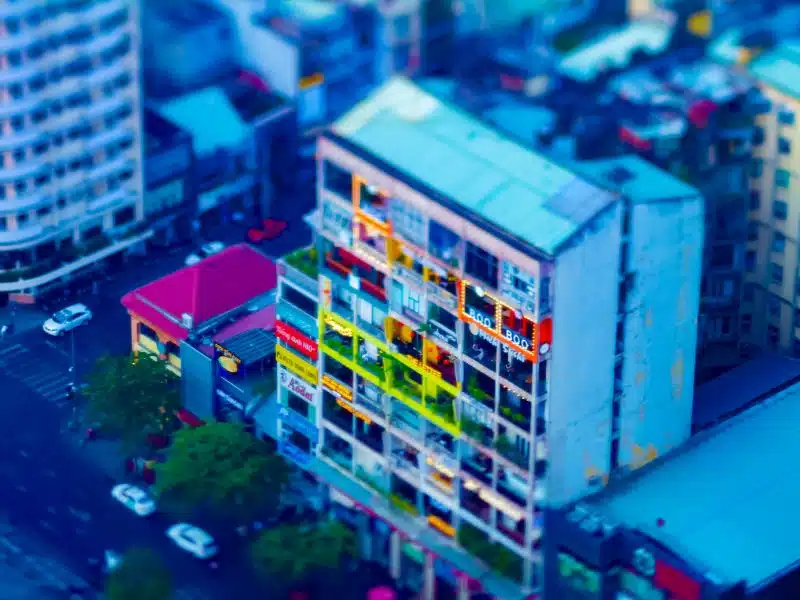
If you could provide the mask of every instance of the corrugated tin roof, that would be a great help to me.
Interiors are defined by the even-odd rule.
[[[218,87],[211,87],[173,99],[162,106],[159,112],[192,135],[195,152],[200,156],[210,154],[221,149],[236,147],[243,143],[249,134],[249,126],[243,121],[223,90]]]
[[[636,155],[629,155],[607,159],[584,161],[575,164],[575,169],[598,185],[622,193],[633,201],[642,203],[700,196],[700,191],[669,173],[655,166]],[[615,178],[624,174],[628,176],[621,179]]]
[[[769,395],[800,381],[800,360],[779,356],[766,356],[746,363],[702,385],[695,390],[692,425],[694,431],[705,429],[733,416]]]
[[[750,588],[756,587],[800,560],[800,520],[793,518],[794,509],[800,502],[800,438],[796,431],[800,418],[800,384],[797,384],[710,431],[698,435],[680,449],[587,500],[587,504],[612,522],[638,529],[721,581],[732,583],[744,580]]]
[[[386,84],[332,125],[334,133],[387,163],[409,177],[426,185],[463,208],[493,223],[515,237],[547,254],[552,254],[591,218],[614,201],[614,195],[588,184],[576,185],[576,175],[542,156],[515,143],[476,119],[436,98],[404,78],[397,77]],[[581,210],[574,209],[576,204],[581,204]]]

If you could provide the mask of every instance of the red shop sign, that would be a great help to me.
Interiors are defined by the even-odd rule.
[[[315,361],[318,355],[318,347],[317,343],[294,328],[277,320],[275,330],[276,336],[294,349]]]

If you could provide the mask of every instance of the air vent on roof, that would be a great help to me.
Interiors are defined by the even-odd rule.
[[[634,174],[627,169],[623,167],[616,167],[610,171],[606,174],[606,178],[613,183],[617,185],[622,185],[635,178]]]
[[[595,516],[590,516],[582,521],[580,527],[585,531],[590,534],[596,534],[602,530],[601,523],[600,519]]]
[[[183,313],[181,316],[181,324],[185,329],[190,330],[193,328],[193,318],[191,314],[187,313]]]

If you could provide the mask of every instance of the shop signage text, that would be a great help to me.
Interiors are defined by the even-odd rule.
[[[217,352],[218,356],[225,357],[229,359],[238,365],[242,364],[241,363],[241,359],[234,354],[218,343],[215,343],[214,345]]]
[[[280,418],[291,428],[302,434],[313,442],[316,442],[318,437],[318,430],[316,426],[306,419],[297,413],[285,407],[281,407],[279,414]]]
[[[305,382],[291,374],[289,372],[286,368],[279,366],[278,369],[280,384],[287,388],[290,391],[296,394],[308,402],[313,402],[315,389],[308,386]]]
[[[337,381],[325,373],[322,379],[322,384],[324,388],[346,401],[351,402],[353,397],[352,390],[343,384]]]
[[[316,367],[296,356],[289,350],[281,346],[276,346],[276,359],[278,363],[284,366],[290,371],[312,385],[316,386],[318,381],[318,371]]]
[[[279,453],[284,456],[285,456],[297,464],[306,464],[310,461],[311,456],[296,446],[285,440],[280,440],[278,444]]]
[[[437,322],[432,320],[427,322],[430,328],[430,333],[438,339],[454,348],[458,346],[456,335]]]
[[[276,321],[275,333],[277,337],[302,354],[314,360],[317,360],[318,354],[318,347],[316,343],[296,329],[281,321]]]

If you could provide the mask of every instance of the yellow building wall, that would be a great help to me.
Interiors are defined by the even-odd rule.
[[[158,341],[163,345],[170,343],[179,348],[180,342],[162,331],[151,323],[139,317],[129,312],[131,321],[131,345],[133,354],[137,354],[143,350],[155,358],[168,362],[167,369],[180,376],[181,372],[181,361],[180,356],[170,353],[166,354],[160,351],[158,345]],[[143,324],[155,332],[157,336],[157,340],[153,340],[146,336],[140,334],[140,324]]]

